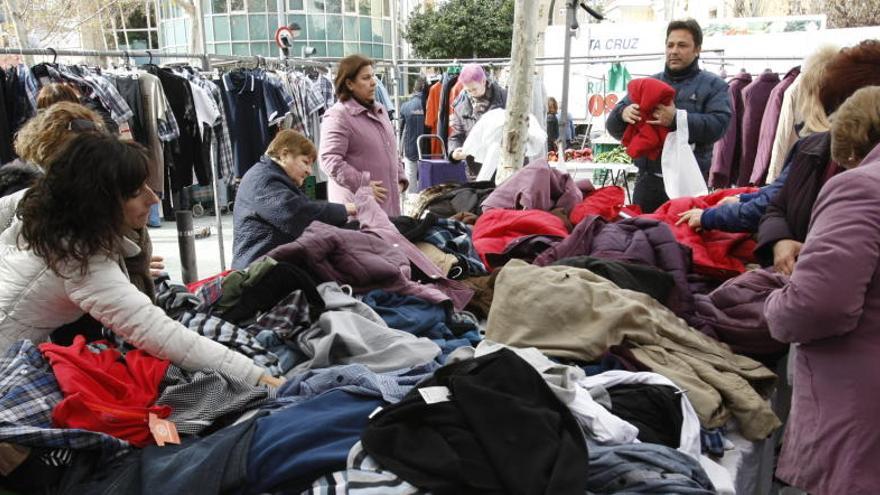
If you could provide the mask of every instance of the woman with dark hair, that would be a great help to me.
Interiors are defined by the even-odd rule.
[[[376,81],[373,69],[373,61],[361,55],[350,55],[340,62],[335,82],[337,101],[325,114],[321,127],[321,166],[331,179],[328,184],[328,198],[331,202],[344,204],[353,202],[355,192],[362,186],[371,186],[375,197],[384,211],[390,216],[400,216],[400,194],[409,186],[405,171],[398,154],[397,143],[393,127],[387,115],[388,110],[375,100]]]
[[[65,83],[51,83],[43,86],[40,90],[37,96],[37,106],[38,110],[45,109],[57,103],[64,101],[74,103],[80,103],[80,96],[78,91],[73,87]]]
[[[0,233],[0,336],[0,352],[5,352],[16,340],[27,339],[37,342],[45,340],[54,329],[77,320],[87,313],[134,346],[188,370],[217,369],[251,382],[279,383],[248,358],[194,332],[168,317],[128,280],[123,259],[137,254],[138,246],[124,236],[125,229],[143,229],[151,207],[159,200],[147,185],[148,159],[145,149],[136,143],[126,143],[104,133],[86,133],[76,136],[46,167],[46,175],[27,191],[16,209],[21,227]]]
[[[765,314],[771,335],[778,341],[796,344],[792,404],[776,474],[779,479],[813,494],[880,494],[880,473],[877,469],[877,459],[880,454],[880,431],[876,426],[880,405],[877,391],[880,384],[880,361],[877,356],[880,342],[880,196],[876,193],[880,187],[880,86],[870,86],[856,91],[832,117],[830,156],[848,170],[830,179],[821,190],[812,211],[811,226],[792,275],[786,286],[771,293],[765,305]]]

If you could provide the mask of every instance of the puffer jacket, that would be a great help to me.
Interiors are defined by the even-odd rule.
[[[635,263],[655,267],[671,274],[675,281],[676,288],[664,304],[679,316],[686,317],[693,313],[693,297],[688,285],[687,277],[691,267],[691,253],[688,248],[678,243],[670,228],[658,220],[636,217],[609,224],[599,216],[590,216],[581,221],[566,239],[545,251],[534,261],[535,265],[546,266],[555,261],[565,258],[587,255],[603,259]]]
[[[323,282],[334,281],[351,286],[356,293],[365,293],[375,289],[383,289],[390,292],[414,296],[435,303],[450,302],[449,296],[434,287],[417,283],[411,279],[412,271],[409,258],[401,251],[385,240],[373,235],[363,232],[338,228],[317,221],[312,223],[296,241],[278,247],[269,252],[268,256],[278,261],[290,263],[307,269]]]
[[[484,95],[477,100],[480,107],[484,107],[483,111],[475,110],[473,102],[467,92],[463,91],[453,104],[453,110],[451,121],[451,130],[448,141],[447,152],[451,154],[456,149],[462,147],[468,135],[482,115],[490,110],[506,107],[507,91],[494,82],[490,82]]]
[[[546,160],[541,159],[533,162],[520,170],[495,189],[482,203],[483,212],[493,208],[536,210],[550,211],[556,208],[562,208],[567,214],[579,203],[583,200],[583,195],[570,175],[550,167]]]
[[[0,311],[0,352],[5,352],[14,342],[24,339],[39,342],[46,340],[53,330],[88,313],[133,346],[188,370],[218,370],[255,384],[264,371],[248,358],[191,331],[169,317],[132,284],[124,270],[121,258],[137,255],[138,246],[123,237],[123,252],[113,256],[95,256],[90,259],[88,274],[81,275],[78,267],[67,267],[60,276],[48,268],[44,260],[30,250],[20,249],[16,246],[18,228],[11,228],[0,234]]]

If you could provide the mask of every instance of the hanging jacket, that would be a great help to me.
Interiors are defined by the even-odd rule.
[[[761,120],[764,115],[770,95],[773,89],[780,81],[778,74],[766,71],[742,90],[744,108],[741,132],[741,157],[736,184],[740,186],[748,185],[754,168],[761,128]]]
[[[623,135],[621,143],[626,148],[627,154],[634,158],[646,157],[650,160],[658,160],[664,145],[665,139],[670,130],[666,126],[647,124],[648,121],[658,105],[671,105],[676,90],[661,80],[650,78],[641,78],[630,81],[627,86],[628,96],[632,102],[639,105],[639,112],[644,118],[634,124],[628,125]]]
[[[749,183],[757,185],[763,184],[771,161],[771,156],[779,125],[784,96],[786,91],[794,82],[800,73],[800,65],[791,69],[784,77],[781,82],[774,87],[770,94],[761,123],[758,145],[751,177]]]
[[[310,200],[280,166],[265,155],[245,173],[238,190],[233,215],[233,269],[242,269],[274,248],[294,241],[313,220],[336,226],[345,225],[348,216],[345,206],[341,204]]]
[[[653,213],[643,217],[656,219],[666,223],[672,231],[677,241],[691,249],[693,260],[693,270],[698,273],[721,278],[729,278],[745,271],[745,263],[751,262],[754,243],[750,234],[703,230],[698,232],[685,223],[676,226],[682,212],[695,208],[705,209],[712,206],[725,197],[742,192],[753,192],[755,189],[731,189],[721,190],[706,196],[692,198],[688,197],[673,199],[665,203]]]
[[[404,151],[404,155],[407,160],[414,161],[418,161],[418,137],[425,133],[425,115],[420,94],[414,93],[408,101],[402,105],[400,109],[401,135]]]
[[[742,94],[743,89],[752,82],[752,75],[744,71],[739,73],[730,81],[727,92],[730,101],[731,115],[730,124],[720,139],[714,145],[709,176],[709,186],[717,188],[730,187],[734,172],[738,170],[741,152],[741,132],[744,108]]]

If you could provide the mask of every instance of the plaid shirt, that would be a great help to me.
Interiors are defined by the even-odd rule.
[[[180,323],[192,330],[240,353],[250,358],[258,365],[264,367],[271,376],[280,376],[282,372],[278,364],[279,358],[260,344],[253,336],[243,329],[233,324],[207,314],[187,311],[179,319]]]
[[[94,97],[98,99],[103,106],[110,112],[112,118],[120,125],[133,118],[133,112],[124,99],[119,93],[114,84],[110,81],[93,73],[87,69],[83,69],[83,76],[79,76],[74,73],[67,67],[63,65],[58,65],[58,71],[62,78],[71,80],[82,86],[90,88]]]
[[[18,78],[19,84],[23,86],[24,93],[26,93],[31,109],[31,116],[36,115],[37,107],[38,83],[31,70],[25,64],[19,64],[17,67]]]
[[[215,131],[214,138],[217,142],[218,166],[221,175],[230,183],[235,179],[235,175],[234,160],[232,146],[228,128],[228,121],[225,114],[225,110],[222,101],[222,95],[218,85],[198,75],[184,72],[188,79],[208,92],[217,104],[218,109],[220,114],[220,118],[214,127]]]
[[[455,255],[461,265],[467,269],[468,274],[473,276],[484,275],[488,273],[476,252],[472,241],[471,232],[468,226],[461,222],[446,218],[438,218],[434,226],[428,230],[423,240],[448,253]]]
[[[324,106],[329,109],[336,101],[335,92],[333,84],[326,76],[319,76],[315,82],[324,100]]]
[[[128,449],[129,443],[106,434],[77,429],[52,428],[52,410],[64,397],[48,363],[31,341],[22,340],[14,343],[0,360],[0,442],[8,442],[38,448],[67,448],[77,450],[100,450],[106,455],[112,455]]]

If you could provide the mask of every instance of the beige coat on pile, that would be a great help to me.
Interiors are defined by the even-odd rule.
[[[620,288],[613,283],[585,269],[563,266],[536,267],[514,259],[502,269],[497,278],[493,303],[488,320],[486,339],[517,347],[536,347],[549,356],[586,361],[597,360],[610,346],[626,342],[637,359],[687,392],[703,426],[710,428],[723,426],[732,416],[738,420],[743,435],[750,440],[764,439],[781,424],[761,394],[768,395],[775,381],[775,375],[761,364],[749,358],[732,353],[727,346],[708,337],[691,328],[681,319],[648,295]]]

